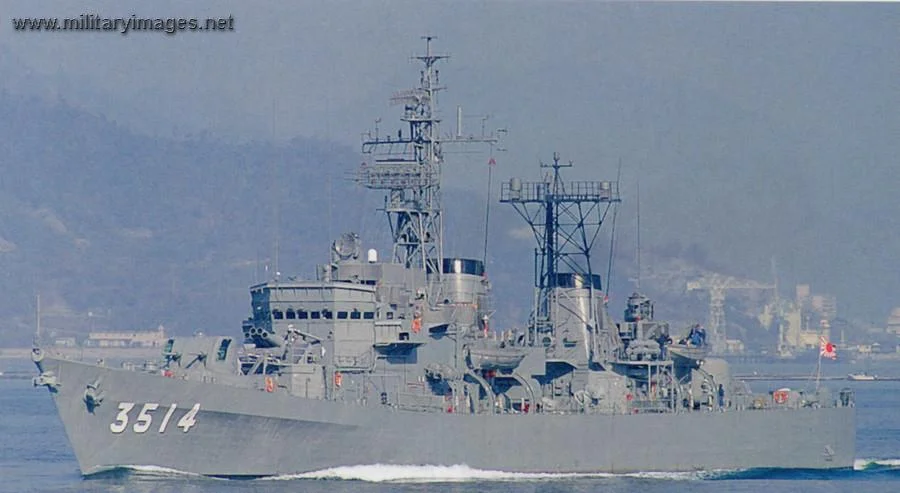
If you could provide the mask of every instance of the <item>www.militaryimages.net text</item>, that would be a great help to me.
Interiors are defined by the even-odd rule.
[[[135,15],[128,17],[106,17],[98,14],[86,13],[76,17],[12,17],[14,31],[56,32],[62,31],[85,32],[117,32],[124,35],[134,32],[160,32],[170,35],[174,35],[180,32],[224,32],[234,31],[235,21],[233,15],[222,17],[190,18],[182,17],[143,17]]]

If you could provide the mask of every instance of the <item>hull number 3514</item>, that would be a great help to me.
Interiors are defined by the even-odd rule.
[[[151,427],[153,423],[153,412],[160,408],[159,403],[144,403],[131,426],[132,431],[139,434],[146,433]],[[135,403],[129,402],[121,402],[118,406],[119,411],[115,419],[109,426],[111,432],[117,434],[122,433],[128,429],[130,421],[129,414],[135,407]],[[189,410],[185,412],[177,422],[177,427],[182,429],[185,433],[196,424],[196,416],[201,408],[198,402]],[[157,429],[158,433],[164,433],[178,406],[173,402],[166,410],[160,421]]]

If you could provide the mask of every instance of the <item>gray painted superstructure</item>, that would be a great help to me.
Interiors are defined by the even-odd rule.
[[[846,390],[833,397],[823,387],[810,395],[792,390],[756,395],[742,382],[732,380],[725,361],[706,358],[708,348],[699,326],[675,335],[667,323],[653,319],[653,302],[637,292],[629,298],[622,323],[608,313],[606,290],[590,259],[607,212],[619,202],[618,182],[563,182],[558,155],[541,182],[508,181],[501,189],[501,201],[512,205],[531,226],[537,241],[534,308],[523,330],[495,330],[491,325],[490,286],[483,260],[444,256],[440,181],[443,145],[498,142],[494,134],[441,135],[433,97],[440,87],[429,37],[418,88],[396,94],[409,129],[388,137],[370,133],[362,147],[367,158],[356,179],[369,188],[383,190],[393,242],[392,254],[384,262],[352,232],[333,242],[331,256],[311,280],[277,278],[251,287],[251,316],[242,323],[242,337],[201,337],[170,339],[160,360],[137,368],[115,368],[63,359],[36,347],[34,357],[40,373],[34,383],[50,390],[84,475],[123,465],[151,465],[216,476],[262,476],[307,472],[338,466],[373,464],[452,465],[517,472],[585,472],[685,471],[768,467],[799,468],[850,468],[854,459],[855,423],[853,396]]]

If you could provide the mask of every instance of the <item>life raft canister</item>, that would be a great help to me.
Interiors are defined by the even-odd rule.
[[[341,387],[342,383],[342,376],[341,372],[335,372],[334,377],[334,383],[336,387]]]
[[[790,393],[789,389],[780,389],[773,392],[773,398],[774,402],[778,404],[782,404],[786,403],[789,397],[789,393]]]
[[[266,377],[265,380],[265,388],[266,392],[274,392],[275,388],[275,383],[273,378],[271,377]]]

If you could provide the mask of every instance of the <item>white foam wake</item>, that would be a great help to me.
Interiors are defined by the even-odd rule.
[[[150,479],[163,479],[177,477],[197,477],[201,478],[206,476],[199,474],[161,466],[149,465],[121,465],[102,468],[94,472],[94,474],[118,470],[126,470],[131,474],[139,478]]]
[[[712,479],[733,471],[654,472],[612,473],[555,473],[545,472],[529,473],[479,469],[462,464],[448,466],[426,465],[400,465],[374,464],[369,465],[345,466],[330,468],[312,472],[263,477],[259,480],[337,480],[360,481],[378,483],[446,483],[491,481],[504,482],[515,482],[552,481],[593,478],[636,478],[675,481]],[[188,478],[223,479],[166,467],[150,465],[122,465],[107,467],[94,472],[95,474],[116,470],[126,470],[138,479],[155,480],[190,477]],[[857,460],[859,470],[896,464],[900,466],[900,459],[884,460]]]
[[[423,465],[397,465],[376,464],[372,465],[343,466],[306,473],[282,475],[265,479],[282,480],[308,479],[353,480],[371,482],[396,482],[407,483],[491,481],[545,481],[586,478],[634,477],[673,480],[691,480],[704,478],[705,474],[692,472],[678,473],[652,472],[615,474],[611,473],[527,473],[477,469],[463,464],[447,466]]]
[[[883,459],[872,458],[868,459],[855,459],[853,469],[858,471],[876,468],[900,468],[900,459],[895,458],[889,459]]]

